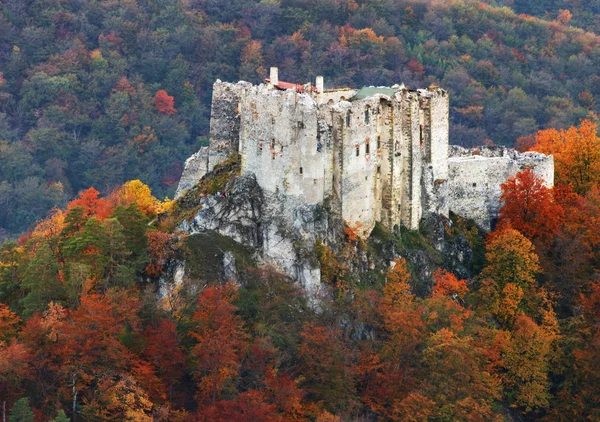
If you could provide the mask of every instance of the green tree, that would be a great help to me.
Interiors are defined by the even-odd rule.
[[[70,422],[70,418],[67,417],[63,409],[59,410],[57,416],[50,422]]]
[[[21,398],[14,404],[8,419],[9,422],[34,422],[34,414],[30,407],[29,398]]]

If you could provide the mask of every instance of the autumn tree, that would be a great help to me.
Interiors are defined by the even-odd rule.
[[[233,302],[237,296],[237,288],[232,282],[224,286],[210,285],[205,287],[198,297],[198,309],[192,317],[195,326],[190,336],[196,341],[191,350],[191,354],[193,361],[193,373],[198,387],[197,401],[204,405],[216,405],[223,391],[232,389],[234,380],[238,375],[242,354],[247,344],[242,320],[235,313],[236,309]]]
[[[167,91],[163,90],[158,90],[154,98],[154,106],[156,110],[160,113],[169,115],[174,114],[178,111],[174,108],[174,97],[169,95],[168,95]]]
[[[547,129],[537,132],[535,136],[535,143],[532,149],[545,154],[553,154],[555,161],[556,184],[571,184],[576,192],[582,194],[588,191],[592,186],[600,181],[600,139],[598,135],[596,123],[589,120],[583,120],[579,128],[571,127],[566,130]]]
[[[503,353],[502,365],[506,371],[502,375],[502,380],[511,403],[522,408],[525,412],[529,412],[548,407],[550,398],[550,387],[549,374],[552,355],[554,351],[553,344],[556,339],[554,333],[537,324],[525,314],[521,314],[516,318],[509,342]]]
[[[139,180],[133,180],[125,183],[111,194],[111,197],[116,203],[126,207],[130,205],[134,204],[148,217],[154,217],[161,209],[161,202],[153,196],[150,188]]]
[[[535,175],[531,169],[527,168],[523,171],[519,172],[513,177],[508,178],[501,186],[502,193],[500,199],[502,205],[500,209],[500,223],[508,221],[513,228],[521,232],[531,240],[540,240],[547,243],[557,231],[562,221],[563,211],[562,207],[556,203],[553,197],[552,190],[544,185],[543,180]]]
[[[486,256],[487,264],[481,273],[482,285],[478,293],[482,297],[481,305],[487,307],[496,318],[505,326],[511,326],[522,311],[524,306],[523,299],[526,293],[531,294],[536,281],[535,277],[540,271],[538,256],[534,253],[534,247],[530,241],[519,232],[511,228],[505,228],[489,235],[486,247]]]
[[[373,350],[365,349],[359,355],[359,361],[356,368],[358,385],[362,401],[374,412],[390,420],[399,421],[406,419],[399,405],[407,396],[418,380],[415,364],[418,360],[419,351],[426,328],[423,318],[424,310],[416,299],[409,284],[410,275],[405,259],[396,258],[386,274],[387,282],[383,289],[383,293],[376,306],[376,310],[379,318],[379,330],[381,338],[381,344]]]
[[[84,209],[83,217],[88,218],[93,216],[101,220],[107,217],[112,211],[112,204],[105,199],[100,197],[100,193],[92,187],[79,193],[79,197],[70,202],[67,207],[69,210],[73,208],[80,207]]]
[[[462,299],[467,292],[468,294],[467,281],[465,280],[460,280],[453,274],[443,269],[438,269],[433,275],[435,282],[432,291],[431,296],[434,297],[446,296],[458,300]]]
[[[139,422],[152,422],[152,404],[142,386],[139,385],[134,378],[126,374],[115,376],[107,376],[101,379],[98,383],[97,389],[92,399],[83,406],[81,413],[87,418],[93,420]]]
[[[424,417],[430,420],[442,419],[453,420],[492,420],[500,418],[494,408],[495,401],[501,397],[499,379],[486,371],[486,362],[484,353],[474,343],[470,337],[460,337],[447,328],[443,328],[431,336],[427,341],[422,357],[425,372],[418,387],[398,404],[399,414],[406,420],[420,420]]]
[[[329,327],[313,322],[306,324],[300,334],[301,342],[299,349],[299,355],[300,363],[298,368],[304,379],[300,386],[307,392],[307,397],[316,401],[323,400],[330,411],[342,409],[354,392],[354,388],[352,375],[348,369],[348,353],[343,344],[342,331],[335,327]]]
[[[143,354],[148,360],[164,385],[168,395],[172,399],[173,390],[183,375],[186,367],[186,358],[184,354],[177,335],[175,323],[169,320],[164,319],[160,319],[146,329],[143,336],[146,344]]]

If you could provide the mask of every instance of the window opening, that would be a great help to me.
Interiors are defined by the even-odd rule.
[[[368,107],[364,112],[364,122],[367,126],[370,122],[370,112]]]
[[[360,148],[357,144],[356,149],[356,156],[358,157],[360,154]]]
[[[347,111],[346,116],[346,127],[349,128],[350,128],[351,124],[351,116],[350,111]]]
[[[370,154],[370,143],[368,142],[366,142],[366,151],[365,151],[367,155]]]
[[[379,135],[377,138],[377,149],[380,149],[381,147],[381,138]]]
[[[299,172],[302,176],[303,172],[303,168],[301,166],[299,169]]]

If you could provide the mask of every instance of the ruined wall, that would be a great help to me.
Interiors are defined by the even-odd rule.
[[[252,86],[249,82],[239,82],[236,84],[224,82],[217,80],[213,85],[210,128],[210,147],[212,150],[229,151],[236,151],[238,147],[239,132],[240,122],[239,118],[241,97],[243,96],[246,88]]]
[[[447,199],[447,195],[449,132],[449,99],[446,91],[439,89],[418,90],[419,97],[424,147],[422,182],[422,206],[423,212],[436,213],[447,216],[449,211]]]
[[[350,102],[342,101],[331,109],[337,116],[334,122],[334,128],[339,134],[336,147],[339,152],[334,159],[334,166],[340,168],[341,185],[340,190],[341,211],[342,217],[349,225],[360,223],[366,233],[370,233],[376,221],[380,221],[382,204],[382,182],[380,176],[380,152],[377,148],[378,126],[377,120],[380,114],[379,97],[371,97],[364,100]]]
[[[552,186],[554,178],[554,162],[553,157],[533,152],[520,153],[514,150],[500,147],[490,148],[482,147],[470,150],[455,146],[450,147],[448,191],[449,209],[461,216],[474,219],[482,227],[489,230],[493,221],[498,217],[501,191],[500,186],[506,179],[527,168],[531,168],[538,177],[542,178],[547,186]]]
[[[240,133],[240,151],[242,155],[242,172],[255,174],[258,183],[266,192],[289,197],[295,202],[305,204],[321,204],[331,189],[331,183],[328,179],[332,173],[332,152],[330,143],[325,139],[321,140],[320,133],[324,131],[319,126],[316,103],[309,94],[298,94],[291,90],[285,91],[273,90],[263,85],[247,88],[241,102]]]

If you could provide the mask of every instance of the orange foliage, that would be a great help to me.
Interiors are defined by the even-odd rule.
[[[65,221],[65,214],[63,210],[56,208],[51,211],[51,215],[39,223],[38,224],[33,231],[32,237],[38,237],[43,239],[48,240],[57,236],[61,233],[65,226],[64,219]]]
[[[347,268],[344,262],[337,258],[334,252],[326,245],[319,241],[318,241],[315,247],[315,250],[320,263],[321,275],[322,280],[341,289],[346,288],[344,278],[347,271]]]
[[[589,190],[592,186],[600,181],[600,139],[597,133],[597,124],[589,120],[583,120],[579,128],[572,127],[567,130],[548,129],[537,132],[535,136],[535,144],[532,149],[539,152],[554,155],[556,180],[556,184],[571,184],[576,192],[582,194]]]
[[[447,296],[462,299],[468,291],[467,284],[467,280],[460,280],[453,274],[443,269],[438,269],[433,275],[434,279],[436,283],[432,290],[431,297],[442,297]]]
[[[570,21],[572,18],[572,13],[568,10],[564,9],[566,10],[560,10],[557,17],[557,21],[561,24],[563,25],[567,25]]]
[[[99,193],[95,188],[91,187],[86,190],[79,193],[79,198],[75,199],[69,203],[67,209],[71,209],[77,207],[82,207],[84,210],[84,218],[94,217],[100,220],[104,220],[112,214],[113,208],[113,204],[108,200],[99,197]]]
[[[346,225],[344,229],[344,233],[345,233],[348,239],[348,241],[353,242],[357,241],[363,234],[363,225],[358,221],[353,225]]]
[[[135,93],[135,90],[128,80],[124,75],[115,85],[113,88],[113,91],[118,92],[123,92],[132,95]]]
[[[246,335],[243,329],[243,321],[235,313],[235,307],[232,303],[237,296],[237,288],[232,282],[224,286],[208,286],[198,295],[198,309],[192,318],[195,324],[194,330],[191,334],[196,341],[190,352],[195,362],[195,377],[199,390],[197,398],[200,403],[215,405],[220,395],[232,379],[237,376],[242,354],[247,345]]]
[[[171,248],[171,242],[172,238],[170,234],[156,230],[147,231],[148,247],[148,253],[150,257],[150,261],[146,267],[145,270],[148,275],[155,277],[159,277],[163,272],[163,270],[168,261],[174,254],[174,249]]]
[[[11,311],[7,305],[0,303],[0,346],[4,340],[5,341],[11,337],[16,336],[20,322],[20,318],[15,313]]]
[[[169,95],[165,90],[158,90],[154,98],[154,107],[159,113],[171,115],[176,113],[177,111],[174,106],[174,97]]]
[[[342,403],[346,400],[352,386],[351,373],[346,369],[349,363],[346,349],[342,340],[342,331],[336,327],[327,327],[314,322],[307,322],[300,334],[301,342],[299,349],[300,367],[303,378],[302,387],[306,392],[319,400],[323,400],[333,407]]]

